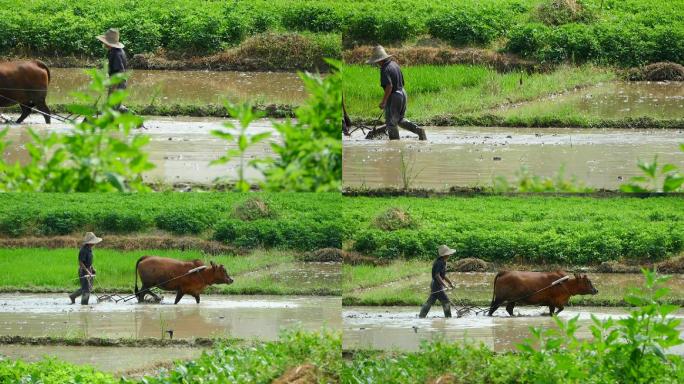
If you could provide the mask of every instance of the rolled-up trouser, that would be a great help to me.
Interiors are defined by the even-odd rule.
[[[400,127],[418,135],[420,140],[425,140],[426,138],[425,131],[412,122],[404,118],[406,112],[407,102],[407,96],[404,90],[402,89],[392,92],[390,95],[385,106],[385,118],[387,130],[390,140],[399,140],[399,134],[398,127]]]
[[[73,300],[81,296],[81,304],[87,305],[89,300],[89,296],[92,289],[92,277],[88,276],[91,273],[79,267],[78,276],[79,276],[80,288],[68,296]]]

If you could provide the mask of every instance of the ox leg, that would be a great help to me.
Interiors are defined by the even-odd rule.
[[[496,299],[493,299],[490,305],[490,310],[489,308],[488,316],[492,316],[493,313],[499,308],[502,303],[503,302]]]
[[[47,125],[51,123],[51,112],[49,108],[46,104],[44,100],[42,103],[38,104],[36,108],[40,111],[43,112],[43,116]]]
[[[198,294],[194,295],[192,295],[195,299],[197,304],[201,303],[200,302],[200,295]]]
[[[564,308],[563,306],[559,306],[557,311],[555,313],[557,316]]]
[[[556,306],[550,305],[549,308],[550,312],[550,316],[553,316],[556,308],[554,307]]]
[[[31,113],[31,109],[29,107],[22,105],[21,106],[21,114],[17,121],[15,122],[18,124],[22,123],[29,115]]]
[[[513,310],[515,306],[515,302],[509,302],[506,306],[506,310],[510,316],[514,316],[513,311]]]
[[[184,293],[180,290],[178,290],[177,293],[176,298],[174,304],[177,304],[181,299],[184,295]]]

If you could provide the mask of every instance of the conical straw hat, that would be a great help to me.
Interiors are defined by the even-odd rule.
[[[97,237],[94,233],[90,232],[87,232],[85,236],[83,242],[83,244],[96,244],[102,241],[102,238]]]
[[[379,45],[374,47],[372,56],[371,57],[367,62],[369,64],[373,64],[378,62],[389,58],[393,56],[392,55],[388,55],[385,50],[381,45]]]
[[[445,245],[441,245],[440,247],[439,245],[438,251],[439,257],[441,257],[454,254],[456,251],[453,249],[452,249]]]
[[[124,46],[119,40],[119,30],[110,28],[104,35],[97,36],[96,38],[105,44],[113,48],[124,48]]]

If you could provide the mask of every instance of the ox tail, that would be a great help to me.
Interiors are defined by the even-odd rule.
[[[504,274],[505,274],[505,271],[499,271],[495,277],[493,285],[493,295],[492,300],[490,304],[490,312],[494,307],[496,303],[496,283],[498,278]]]
[[[137,295],[139,291],[138,286],[138,266],[141,261],[149,257],[147,256],[142,256],[137,260],[135,270],[135,280],[134,293]]]
[[[51,80],[51,75],[50,71],[48,67],[43,61],[39,60],[35,60],[35,62],[38,66],[46,71],[48,76],[48,84]]]

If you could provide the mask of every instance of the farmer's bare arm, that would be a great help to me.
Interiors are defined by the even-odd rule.
[[[379,109],[384,109],[388,99],[392,92],[392,84],[388,84],[385,88],[384,91],[384,95],[382,101],[379,106],[381,108]]]
[[[454,288],[454,286],[452,282],[448,279],[449,278],[445,276],[444,279],[449,285],[452,288]]]

